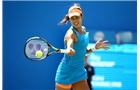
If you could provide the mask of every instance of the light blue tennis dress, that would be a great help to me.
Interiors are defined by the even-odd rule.
[[[86,49],[88,45],[89,41],[89,34],[88,32],[84,32],[86,33],[81,35],[72,27],[69,28],[72,29],[75,33],[78,39],[77,42],[74,43],[73,48],[75,51],[75,52],[74,56],[69,56],[66,54],[63,55],[65,56],[61,59],[63,60],[61,61],[59,66],[58,67],[56,74],[55,81],[60,84],[69,85],[67,84],[72,84],[81,80],[87,79],[87,73],[84,67],[84,58],[86,53]],[[83,26],[82,25],[82,30],[86,29]],[[66,45],[65,46],[66,48]]]

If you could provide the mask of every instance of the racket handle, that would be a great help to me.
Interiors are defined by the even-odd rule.
[[[64,49],[60,49],[60,53],[66,53],[66,54],[70,52],[69,50]]]

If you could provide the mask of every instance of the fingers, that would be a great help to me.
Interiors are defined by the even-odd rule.
[[[103,49],[107,50],[111,48],[109,47],[104,47]]]
[[[106,40],[102,42],[105,44],[104,45],[103,49],[107,50],[111,48],[109,47],[110,45],[108,42],[110,41]]]
[[[110,49],[110,46],[109,48],[110,44],[104,44],[104,49],[106,50]]]
[[[106,40],[104,41],[102,42],[105,43],[106,43],[110,41]]]
[[[105,46],[106,47],[111,45],[108,43],[110,41],[107,40],[103,41],[103,42]]]
[[[106,45],[105,43],[105,46],[109,46],[111,45],[107,43]]]
[[[106,50],[110,49],[110,46],[109,48],[110,44],[108,43],[109,41],[108,40],[102,41],[102,38],[100,38],[96,43],[96,44],[98,47],[98,49],[102,48]]]
[[[102,38],[101,38],[97,41],[100,42],[102,41]]]
[[[102,42],[104,43],[108,43],[110,41],[106,40],[104,41]],[[102,38],[101,38],[96,42],[101,42],[102,40]]]

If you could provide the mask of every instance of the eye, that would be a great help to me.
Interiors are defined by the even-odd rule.
[[[71,20],[75,20],[75,16],[74,15],[71,19]]]
[[[78,15],[77,17],[76,15],[76,19],[79,19]]]
[[[72,19],[70,20],[76,20],[80,18],[79,16],[74,16],[70,18]]]
[[[71,19],[74,20],[73,16]]]

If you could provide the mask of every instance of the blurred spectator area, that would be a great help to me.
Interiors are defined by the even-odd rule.
[[[89,34],[90,40],[89,40],[92,44],[92,42],[96,42],[99,38],[103,38],[103,40],[109,40],[110,43],[115,44],[137,44],[137,32],[135,31],[124,30],[120,31],[121,30],[117,31],[119,30],[86,30],[90,32],[90,36]]]

